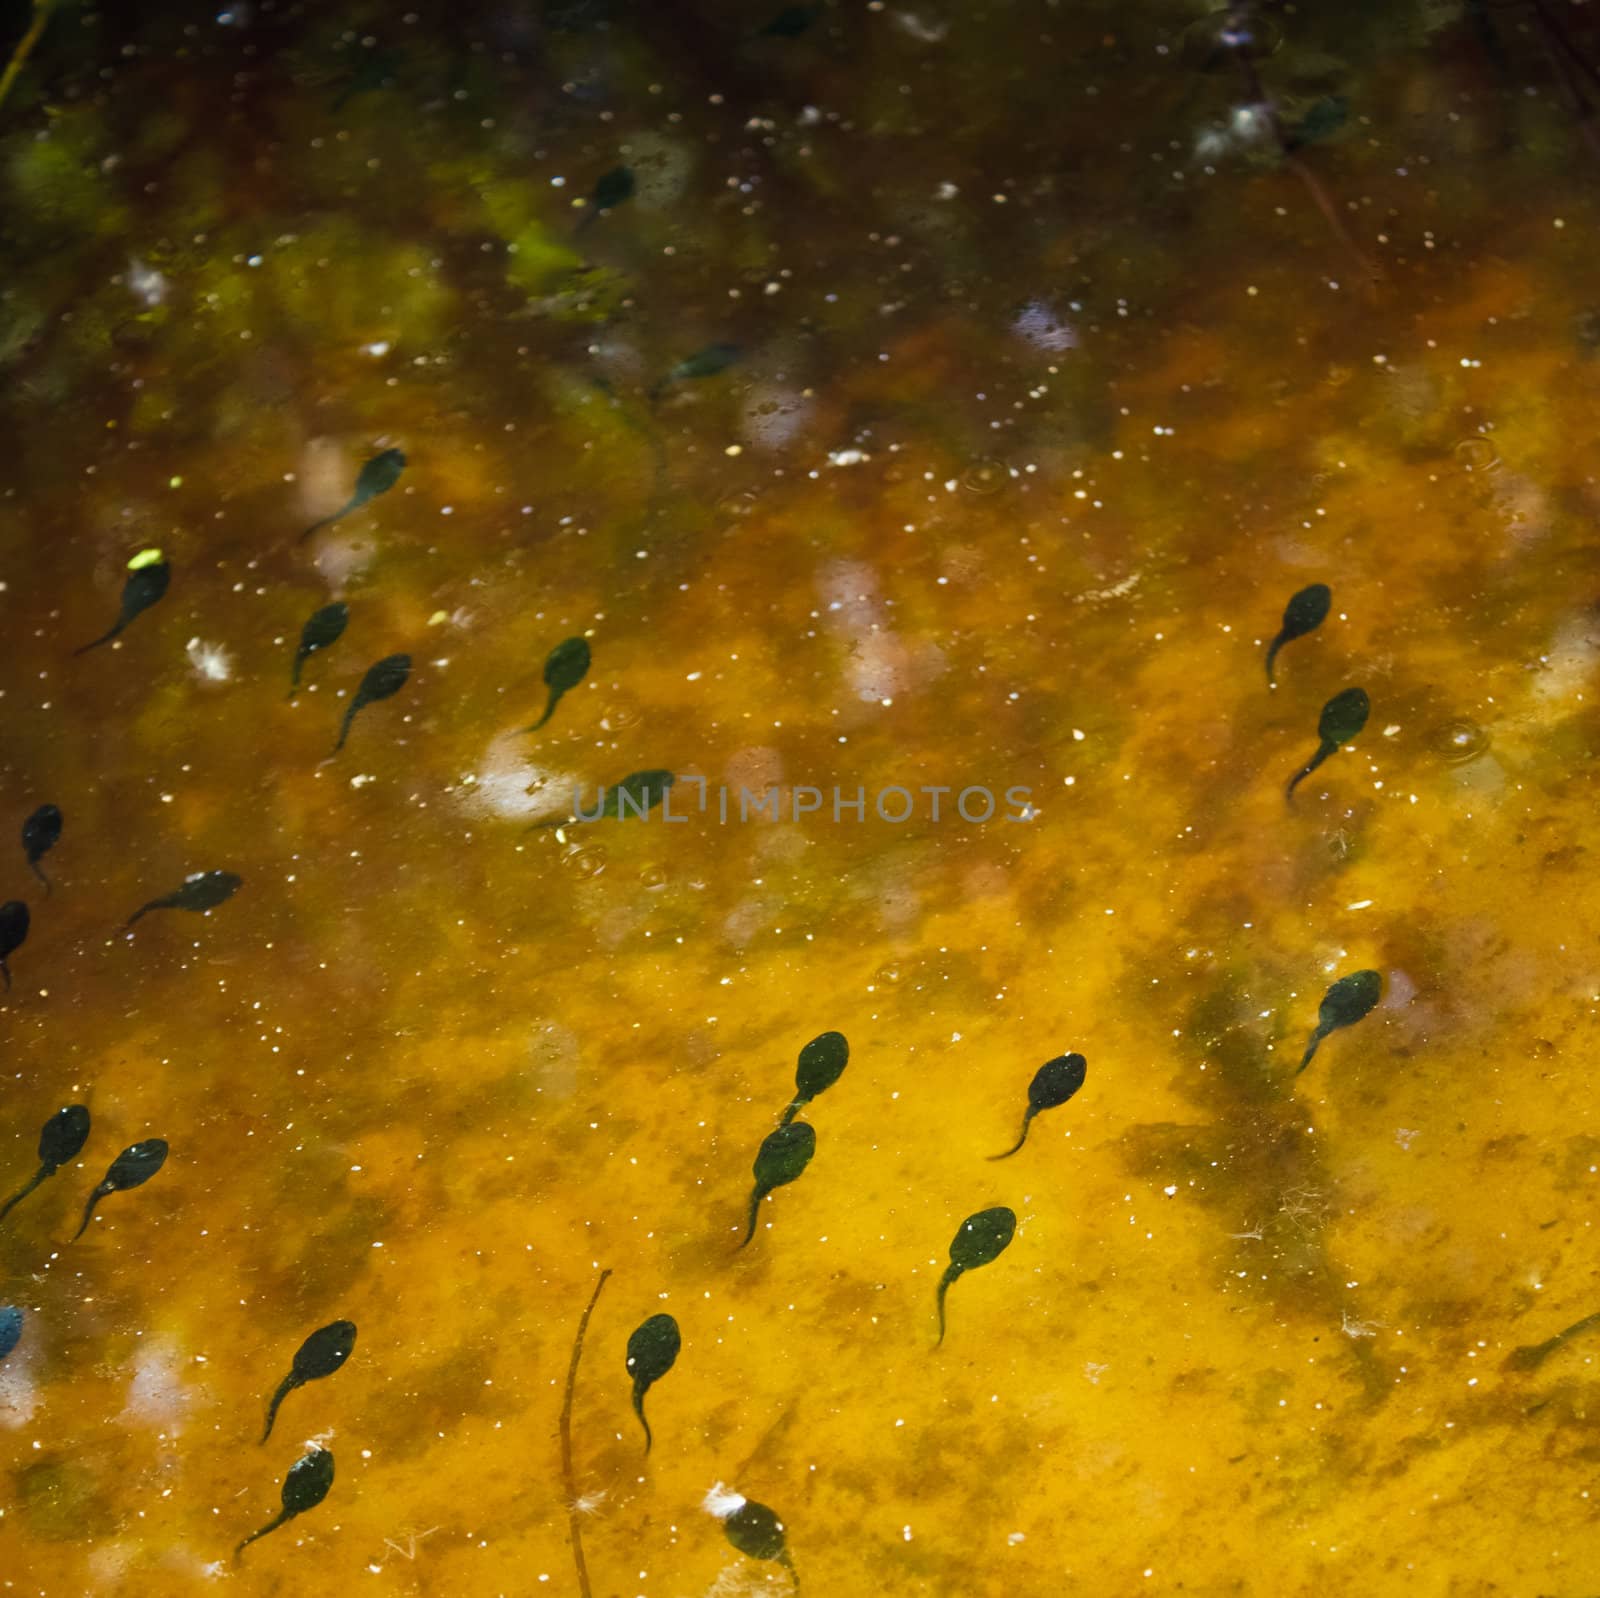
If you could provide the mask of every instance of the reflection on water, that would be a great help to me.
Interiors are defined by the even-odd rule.
[[[1588,1430],[1600,1338],[1590,1213],[1600,1156],[1586,1064],[1600,993],[1589,864],[1598,654],[1593,583],[1596,161],[1585,116],[1600,39],[1581,7],[884,5],[581,4],[9,10],[26,59],[0,99],[0,398],[11,444],[0,503],[9,874],[0,886],[8,1086],[1,1115],[0,1340],[0,1582],[20,1593],[324,1592],[341,1580],[419,1594],[1141,1593],[1585,1598],[1600,1567]]]

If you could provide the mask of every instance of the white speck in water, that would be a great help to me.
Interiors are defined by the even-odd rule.
[[[229,681],[232,676],[232,662],[227,650],[220,645],[209,643],[195,636],[186,644],[186,652],[195,676],[203,682],[220,683]]]
[[[131,292],[147,306],[152,308],[164,302],[168,291],[168,281],[162,274],[135,257],[130,260],[125,279]]]
[[[702,1506],[707,1513],[720,1520],[726,1520],[744,1506],[747,1501],[745,1497],[733,1490],[725,1488],[724,1484],[719,1481],[704,1496]]]

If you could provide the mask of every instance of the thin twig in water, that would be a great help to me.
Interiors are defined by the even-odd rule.
[[[602,1271],[578,1327],[569,1368],[564,1401],[559,1423],[564,1481],[569,1512],[569,1531],[581,1598],[593,1598],[582,1548],[581,1519],[572,1453],[572,1414],[576,1381],[585,1333],[600,1294],[611,1272],[608,1267]]]
[[[45,29],[57,0],[34,0],[34,14],[32,23],[13,53],[0,80],[0,105],[4,101]]]

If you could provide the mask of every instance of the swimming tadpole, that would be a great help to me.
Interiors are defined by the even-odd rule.
[[[73,1240],[82,1236],[96,1207],[103,1198],[115,1192],[128,1191],[143,1185],[159,1172],[166,1160],[169,1150],[169,1144],[159,1137],[132,1144],[116,1157],[104,1178],[92,1192],[86,1204],[81,1224]]]
[[[333,753],[337,754],[343,749],[354,717],[367,705],[384,700],[398,692],[408,678],[412,664],[410,655],[401,653],[385,657],[367,670],[345,715]]]
[[[1026,1141],[1032,1119],[1041,1112],[1064,1104],[1078,1092],[1086,1078],[1086,1058],[1079,1053],[1070,1053],[1045,1062],[1034,1075],[1028,1090],[1028,1103],[1016,1143],[1004,1153],[989,1157],[992,1161],[1004,1159],[1018,1152]]]
[[[747,1232],[739,1247],[744,1248],[754,1235],[760,1202],[777,1188],[795,1181],[805,1170],[815,1152],[816,1140],[814,1129],[804,1121],[789,1121],[777,1128],[763,1141],[753,1165],[754,1187],[750,1201]]]
[[[272,1521],[241,1541],[235,1549],[234,1557],[237,1562],[247,1546],[279,1528],[290,1520],[320,1504],[326,1497],[333,1483],[335,1471],[334,1455],[328,1449],[314,1447],[290,1467],[281,1490],[281,1511]]]
[[[1302,1072],[1309,1066],[1321,1043],[1330,1033],[1353,1025],[1366,1017],[1381,1000],[1384,980],[1378,971],[1369,969],[1356,972],[1340,978],[1328,988],[1320,1004],[1318,1024],[1312,1033],[1296,1074]]]
[[[206,912],[219,906],[234,895],[242,884],[242,879],[236,874],[220,869],[191,874],[177,890],[144,903],[130,918],[125,926],[130,927],[147,914],[157,909],[178,909],[196,913]]]
[[[651,1429],[644,1413],[643,1402],[648,1390],[672,1369],[681,1348],[681,1336],[677,1321],[669,1314],[661,1313],[649,1317],[631,1335],[627,1343],[626,1366],[632,1378],[632,1403],[645,1435],[647,1457],[653,1445]]]
[[[799,1578],[787,1549],[784,1524],[772,1508],[746,1498],[741,1506],[723,1520],[724,1532],[730,1544],[738,1551],[749,1557],[779,1564],[789,1572],[795,1591],[799,1592]]]
[[[1284,610],[1281,628],[1270,644],[1266,656],[1266,673],[1269,686],[1275,686],[1274,668],[1276,656],[1283,646],[1314,631],[1326,618],[1331,608],[1331,590],[1326,584],[1317,583],[1302,589],[1292,596]]]
[[[540,720],[523,730],[535,733],[548,723],[562,697],[581,683],[591,664],[590,646],[584,638],[576,636],[562,641],[551,650],[544,663],[543,680],[548,690],[547,704]]]
[[[791,1124],[798,1111],[839,1080],[849,1060],[849,1045],[844,1035],[837,1031],[830,1031],[819,1035],[803,1046],[799,1054],[795,1078],[796,1095],[785,1112],[781,1125]]]
[[[319,530],[332,524],[393,488],[400,478],[407,463],[407,456],[398,448],[390,448],[371,458],[361,467],[352,497],[338,510],[314,523],[301,534],[298,541],[303,543]]]
[[[291,672],[291,699],[300,685],[302,667],[309,655],[333,645],[343,634],[348,622],[348,606],[343,602],[333,602],[315,611],[303,625]]]
[[[652,769],[633,773],[605,791],[600,810],[592,815],[580,812],[577,819],[586,822],[605,818],[622,820],[631,817],[644,818],[665,796],[676,780],[671,770]]]
[[[718,375],[737,362],[743,353],[741,347],[730,342],[718,341],[704,347],[678,363],[652,387],[648,396],[653,402],[670,387],[677,383],[700,380]]]
[[[81,655],[114,639],[142,612],[156,604],[167,593],[172,569],[160,550],[152,548],[137,553],[128,563],[128,576],[125,581],[118,620],[107,633],[74,651],[74,655]]]
[[[0,976],[3,980],[5,992],[11,991],[12,981],[8,963],[10,956],[20,948],[27,938],[31,919],[27,904],[19,899],[0,904]]]
[[[939,1282],[936,1299],[939,1329],[938,1345],[943,1343],[945,1333],[945,1297],[950,1286],[964,1273],[992,1262],[1008,1247],[1015,1233],[1016,1215],[1009,1207],[999,1206],[972,1215],[963,1222],[949,1248],[949,1264]]]
[[[1296,786],[1343,745],[1358,736],[1365,726],[1370,713],[1370,700],[1362,688],[1349,688],[1332,697],[1323,707],[1318,724],[1319,747],[1310,760],[1291,777],[1285,791],[1286,800],[1292,802]]]
[[[88,1106],[73,1104],[60,1109],[45,1122],[39,1136],[37,1153],[39,1168],[31,1179],[0,1207],[0,1219],[62,1166],[75,1158],[81,1151],[89,1135],[91,1120]]]
[[[758,37],[789,39],[798,38],[810,29],[822,14],[823,8],[819,5],[793,5],[783,9],[773,16],[759,31]]]
[[[634,171],[626,165],[619,165],[603,174],[596,182],[590,194],[588,207],[578,226],[578,232],[582,233],[601,216],[626,203],[637,191]]]
[[[346,1362],[355,1345],[357,1329],[352,1321],[338,1320],[315,1331],[306,1338],[293,1358],[291,1368],[270,1399],[261,1444],[270,1437],[279,1407],[286,1396],[297,1387],[333,1374]]]
[[[47,898],[53,890],[53,883],[38,863],[57,843],[62,833],[63,817],[61,810],[55,804],[43,804],[36,809],[23,821],[20,837],[27,864],[44,887]]]

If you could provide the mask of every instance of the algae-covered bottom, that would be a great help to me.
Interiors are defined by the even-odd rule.
[[[1578,12],[1354,4],[1326,14],[1181,6],[585,4],[174,8],[158,16],[53,7],[0,106],[1,719],[0,946],[5,971],[0,1243],[0,1590],[22,1594],[326,1593],[337,1584],[449,1598],[1129,1594],[1588,1598],[1600,1560],[1592,1500],[1599,1135],[1587,1066],[1600,998],[1600,911],[1590,887],[1597,722],[1595,169],[1566,91],[1592,49]]]

